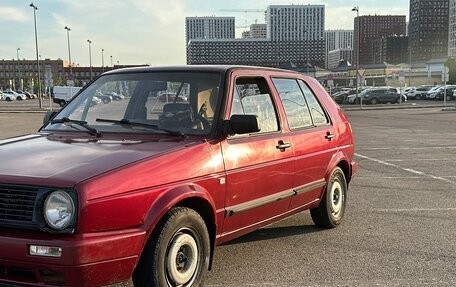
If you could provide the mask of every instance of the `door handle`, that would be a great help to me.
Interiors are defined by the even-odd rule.
[[[284,151],[285,150],[292,147],[291,143],[286,143],[282,141],[279,141],[277,147],[276,145],[276,149]]]
[[[328,131],[325,137],[328,141],[331,141],[334,137],[335,139],[335,134],[333,134],[329,132]]]

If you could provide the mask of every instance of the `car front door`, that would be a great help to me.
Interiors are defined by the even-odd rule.
[[[286,78],[273,78],[273,81],[283,105],[291,135],[291,141],[295,155],[295,167],[296,169],[293,183],[296,194],[292,199],[290,210],[298,209],[317,202],[320,198],[323,188],[326,184],[325,177],[329,163],[334,153],[336,145],[335,142],[337,135],[335,130],[326,112],[313,92],[304,80],[300,79]]]
[[[275,100],[267,81],[261,72],[254,75],[245,75],[240,71],[232,73],[229,103],[225,116],[228,120],[232,115],[243,114],[257,115],[262,130],[257,133],[246,135],[236,135],[230,136],[221,143],[226,171],[226,214],[223,227],[222,242],[253,230],[282,214],[287,212],[290,202],[290,197],[294,195],[292,185],[294,168],[293,163],[293,152],[289,135],[283,131]]]

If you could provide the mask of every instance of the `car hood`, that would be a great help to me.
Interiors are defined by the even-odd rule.
[[[35,134],[0,141],[0,183],[23,184],[49,186],[71,187],[82,181],[128,164],[148,158],[171,152],[197,143],[195,140],[168,137],[164,138],[127,140],[120,138],[89,138],[51,135],[53,134]]]

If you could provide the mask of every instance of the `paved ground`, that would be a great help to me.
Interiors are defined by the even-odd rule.
[[[456,229],[453,224],[456,213],[456,112],[428,109],[365,111],[347,111],[355,132],[357,147],[357,160],[362,166],[351,185],[345,222],[338,228],[331,230],[324,230],[314,227],[308,211],[262,229],[217,248],[214,269],[207,278],[207,286],[400,286],[456,286]],[[41,125],[42,114],[0,114],[0,138],[31,131]]]

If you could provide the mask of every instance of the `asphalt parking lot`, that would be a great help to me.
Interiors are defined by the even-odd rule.
[[[356,159],[361,165],[358,173],[350,186],[345,221],[340,227],[332,230],[323,230],[314,226],[307,211],[218,247],[216,251],[214,266],[206,281],[207,286],[405,286],[456,286],[456,229],[453,224],[456,213],[456,111],[444,111],[440,108],[348,111],[347,114],[352,123],[356,139]],[[0,139],[34,131],[41,125],[43,113],[0,113]],[[130,283],[116,285],[129,287]]]

